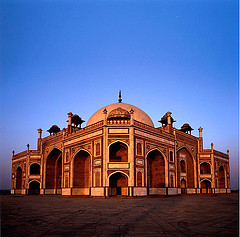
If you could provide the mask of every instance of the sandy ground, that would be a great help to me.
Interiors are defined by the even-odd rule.
[[[56,196],[21,196],[1,195],[1,231],[2,236],[20,237],[48,236],[151,236],[238,236],[239,220],[238,193],[231,194],[199,195],[189,195],[165,197],[131,198],[110,198],[106,199],[102,198],[68,197]]]

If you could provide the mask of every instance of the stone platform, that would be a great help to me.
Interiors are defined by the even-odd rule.
[[[2,236],[20,237],[50,236],[137,236],[234,236],[238,236],[238,193],[231,194],[197,195],[189,195],[165,197],[125,198],[95,198],[52,196],[19,196],[1,195],[1,228]]]

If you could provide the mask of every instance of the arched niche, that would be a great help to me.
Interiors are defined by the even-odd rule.
[[[49,153],[49,154],[47,158],[46,165],[46,188],[49,189],[61,189],[62,177],[62,153],[59,149],[55,148]]]
[[[38,163],[34,163],[30,165],[30,175],[40,175],[40,165]]]
[[[16,189],[22,189],[22,175],[23,177],[22,173],[22,169],[19,165],[16,171]]]
[[[209,163],[205,162],[204,162],[200,164],[200,174],[211,174],[211,167]]]
[[[185,147],[183,147],[177,151],[177,160],[178,166],[177,170],[178,176],[177,174],[178,180],[178,185],[180,188],[181,184],[181,161],[183,160],[185,161],[186,173],[186,184],[187,188],[194,188],[195,186],[195,164],[194,159],[192,155],[189,150]]]
[[[91,175],[90,171],[91,165],[91,157],[89,153],[84,150],[80,150],[74,157],[72,163],[73,161],[73,173],[72,171],[73,178],[72,182],[73,184],[73,188],[89,188],[90,186],[90,180]]]
[[[111,144],[109,148],[109,162],[128,162],[128,149],[127,145],[119,141]]]
[[[166,186],[165,183],[165,161],[164,157],[160,151],[156,149],[151,151],[150,151],[147,156],[147,187],[150,188],[163,188]]]
[[[223,167],[222,164],[219,168],[219,172],[218,176],[220,177],[218,177],[219,181],[219,188],[225,188],[225,172]]]

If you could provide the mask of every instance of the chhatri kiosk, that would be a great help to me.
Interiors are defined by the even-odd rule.
[[[199,127],[199,137],[191,136],[191,126],[186,123],[179,129],[173,127],[174,120],[169,111],[160,119],[161,127],[155,127],[151,119],[144,111],[130,104],[122,103],[121,95],[120,93],[118,103],[107,105],[95,112],[88,121],[86,127],[80,128],[83,121],[79,116],[68,112],[68,128],[59,129],[55,124],[49,131],[51,135],[42,138],[42,129],[38,129],[38,143],[37,150],[30,150],[27,144],[27,151],[12,155],[11,194],[40,194],[106,196],[114,196],[118,195],[135,196],[191,194],[210,193],[230,193],[229,150],[227,154],[214,150],[212,142],[210,149],[203,149],[202,127]]]

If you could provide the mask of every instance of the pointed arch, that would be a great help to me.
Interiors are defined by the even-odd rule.
[[[209,181],[212,185],[212,181],[209,179],[205,178],[201,180],[201,182],[205,181]]]
[[[45,185],[46,189],[61,189],[62,183],[62,153],[61,149],[54,147],[48,155],[45,161]]]
[[[155,150],[159,151],[163,157],[165,161],[166,162],[167,162],[167,158],[165,154],[157,147],[155,148],[153,148],[149,150],[146,154],[146,158],[147,157],[149,153]]]
[[[16,189],[22,189],[22,183],[23,173],[22,168],[19,164],[16,170]]]
[[[128,147],[125,142],[119,141],[118,141],[111,143],[109,146],[109,162],[128,162]]]
[[[187,193],[186,189],[187,187],[187,183],[185,178],[182,178],[180,182],[181,194],[186,194]]]
[[[205,162],[201,162],[200,165],[200,174],[211,174],[211,164],[209,162],[203,161]]]
[[[125,173],[120,171],[115,171],[117,172],[113,172],[110,176],[109,174],[109,196],[124,195],[128,195],[128,177]]]
[[[154,148],[147,152],[146,157],[147,162],[146,162],[147,186],[149,191],[149,188],[164,188],[168,186],[168,164],[166,156],[162,153],[160,149],[156,148]]]
[[[181,160],[183,160],[185,161],[186,169],[186,175],[185,173],[186,179],[186,188],[196,188],[197,181],[196,178],[196,162],[192,153],[187,146],[181,146],[177,151],[177,173],[178,181],[177,183],[180,188],[181,184],[180,185],[181,178],[181,168],[180,164]]]
[[[131,146],[127,143],[119,139],[117,140],[116,140],[112,142],[109,144],[108,145],[109,148],[112,144],[119,142],[124,144],[128,147],[129,147]]]
[[[70,163],[71,169],[71,171],[70,184],[72,188],[90,188],[91,186],[92,177],[91,173],[91,168],[92,156],[90,152],[88,150],[80,148],[77,152],[75,152],[71,159],[71,165]]]
[[[201,193],[211,193],[212,184],[211,180],[207,179],[203,179],[202,181],[201,179]]]
[[[40,175],[41,165],[39,163],[35,162],[31,164],[30,165],[29,170],[29,174],[32,175]]]
[[[225,169],[223,165],[220,165],[218,169],[218,175],[219,183],[218,181],[219,185],[219,188],[225,188],[226,179],[225,176]]]
[[[39,195],[40,193],[40,182],[38,180],[34,179],[35,180],[31,180],[28,184],[28,194],[31,195]]]
[[[127,176],[128,179],[129,177],[130,176],[126,173],[122,171],[118,170],[119,171],[115,171],[108,175],[108,179],[113,175],[117,173],[121,173]]]
[[[40,181],[36,179],[33,179],[29,181],[28,185],[33,182],[35,181],[39,183],[40,185]]]
[[[87,151],[89,150],[83,148],[79,148],[79,149],[75,151],[72,155],[71,160],[73,160],[77,154],[81,151],[85,151],[85,152],[89,153],[90,157],[91,156],[93,155],[89,152],[91,151]]]
[[[178,148],[176,152],[181,151],[179,150],[184,149],[188,150],[188,152],[192,155],[190,156],[194,157],[194,155],[192,151],[186,146],[182,146]]]

